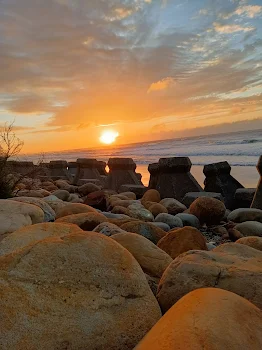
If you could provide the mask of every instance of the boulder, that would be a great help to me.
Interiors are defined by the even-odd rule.
[[[69,204],[66,202],[64,202],[56,197],[57,196],[52,196],[52,195],[45,198],[43,198],[43,202],[44,200],[54,211],[56,215],[57,216],[61,209],[65,207],[65,206]]]
[[[0,256],[4,255],[9,254],[17,250],[43,239],[50,237],[63,237],[72,233],[85,233],[76,225],[71,224],[55,223],[41,223],[39,224],[29,225],[11,233],[4,238],[0,243]]]
[[[108,222],[110,220],[101,214],[96,212],[86,212],[88,213],[83,213],[70,215],[62,217],[56,220],[56,222],[63,223],[74,224],[80,227],[82,230],[87,231],[91,231],[97,227],[100,224],[104,222]]]
[[[197,229],[200,228],[200,224],[199,220],[195,215],[184,213],[180,213],[175,216],[178,217],[181,221],[182,219],[183,226],[189,226],[197,228]]]
[[[168,213],[168,210],[162,205],[158,203],[156,203],[152,205],[147,209],[153,214],[154,218],[155,217],[159,214],[164,213]]]
[[[35,205],[31,204],[12,200],[0,199],[0,241],[4,235],[15,231],[21,228],[21,227],[37,223],[40,223],[44,221],[44,213],[42,209]]]
[[[161,222],[152,222],[151,224],[162,229],[163,231],[167,232],[171,230],[170,226],[168,224]]]
[[[240,208],[231,212],[228,216],[228,220],[237,223],[241,223],[247,221],[255,221],[262,222],[262,210],[253,208]]]
[[[127,208],[128,207],[133,204],[137,205],[138,204],[142,205],[141,204],[141,203],[136,200],[124,199],[115,199],[115,197],[111,198],[110,199],[110,203],[112,207],[119,206]]]
[[[235,228],[237,230],[244,236],[257,236],[262,237],[262,224],[261,222],[253,221],[245,221],[247,222],[243,222],[236,225]]]
[[[133,204],[129,206],[128,207],[128,211],[130,216],[136,219],[142,220],[145,221],[149,221],[149,222],[154,220],[154,216],[153,215],[149,210],[145,209],[142,205]]]
[[[44,214],[44,220],[42,221],[47,222],[54,221],[56,217],[56,213],[55,212],[48,203],[43,200],[39,198],[27,197],[13,197],[12,200],[20,202],[32,204],[37,206],[43,210]]]
[[[187,192],[182,201],[182,202],[188,209],[192,203],[197,199],[203,197],[213,198],[219,200],[223,202],[223,198],[221,194],[220,193],[208,192],[189,192],[188,194]]]
[[[144,202],[150,201],[151,202],[159,203],[161,199],[160,194],[157,190],[153,189],[149,189],[151,190],[147,190],[144,194],[141,200],[142,204]]]
[[[157,246],[163,250],[168,254],[174,259],[181,254],[186,252],[190,250],[206,250],[208,249],[206,245],[206,240],[202,234],[196,228],[190,227],[183,227],[185,228],[178,229],[174,231],[171,231],[157,243]]]
[[[221,223],[220,222],[224,217],[226,210],[225,205],[220,201],[214,198],[204,197],[200,197],[194,201],[190,206],[190,214],[192,214],[196,216],[199,220],[201,224],[213,225]]]
[[[144,272],[148,275],[160,278],[167,267],[172,261],[171,257],[153,243],[144,237],[135,233],[120,233],[115,235],[111,237],[125,248],[133,255],[140,265]]]
[[[167,224],[171,229],[175,228],[179,228],[183,227],[183,223],[181,219],[178,217],[168,214],[163,213],[156,216],[158,217],[155,218],[155,222],[161,222]]]
[[[93,229],[94,232],[100,233],[106,236],[110,236],[121,233],[125,233],[127,231],[122,230],[121,228],[116,225],[109,222],[103,222]]]
[[[98,186],[92,183],[87,183],[79,187],[78,188],[78,192],[81,196],[85,196],[93,192],[96,192],[101,190],[101,187]]]
[[[250,237],[244,237],[237,240],[236,243],[241,244],[243,244],[251,247],[258,250],[262,251],[262,237],[252,236],[248,236]]]
[[[160,205],[161,203],[167,210],[169,214],[175,215],[179,213],[181,213],[187,209],[187,207],[183,204],[177,200],[173,198],[165,198],[160,201]]]
[[[137,198],[136,199],[136,194],[133,192],[127,191],[129,192],[121,192],[121,195],[123,195],[132,200],[136,200]]]
[[[111,213],[116,214],[123,214],[127,216],[129,216],[130,212],[129,214],[129,209],[125,207],[121,206],[116,206],[112,209]]]
[[[84,202],[87,205],[91,206],[96,209],[98,209],[104,211],[107,209],[107,195],[105,191],[97,191],[89,194],[86,198]]]
[[[62,200],[64,201],[68,201],[69,197],[70,197],[70,193],[66,190],[65,190],[59,189],[61,190],[57,190],[52,193],[52,195],[56,196],[57,198]]]
[[[214,287],[224,289],[235,293],[245,298],[260,308],[262,308],[262,252],[244,245],[233,243],[227,243],[220,246],[211,251],[190,251],[176,258],[169,266],[164,273],[159,284],[157,296],[158,300],[163,311],[165,312],[180,299],[189,292],[199,288]]]
[[[23,191],[19,191],[17,194],[18,197],[28,197],[39,198],[43,198],[44,196],[41,191],[37,190],[21,190]]]
[[[0,307],[1,311],[0,330],[1,348],[18,350],[31,349],[37,349],[41,350],[52,349],[128,350],[133,348],[161,317],[159,306],[149,287],[141,267],[129,252],[113,240],[93,232],[82,234],[73,234],[60,238],[48,238],[13,253],[0,258]]]
[[[203,288],[194,291],[188,294],[178,301],[157,323],[134,350],[171,350],[175,349],[196,350],[210,349],[215,350],[260,350],[262,347],[262,311],[245,299],[233,293],[221,289],[211,288]]]
[[[121,229],[126,230],[124,231],[136,233],[143,236],[148,239],[152,242],[156,244],[160,239],[166,235],[166,232],[162,230],[162,229],[151,224],[151,223],[139,221],[135,221],[131,222],[128,222],[122,225],[121,224]]]
[[[93,208],[87,205],[79,203],[74,203],[70,204],[68,203],[67,205],[62,208],[61,209],[57,214],[57,218],[61,218],[65,216],[76,214],[84,213],[88,213],[92,212],[97,213],[97,211]]]

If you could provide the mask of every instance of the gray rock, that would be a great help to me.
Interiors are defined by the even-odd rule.
[[[37,206],[43,210],[44,214],[44,221],[47,222],[54,221],[56,217],[56,213],[55,212],[49,204],[42,199],[41,198],[27,197],[15,197],[11,199],[14,201],[15,201],[32,204]]]
[[[161,204],[167,209],[169,214],[175,215],[184,211],[187,209],[186,206],[177,200],[173,198],[165,198],[160,201],[160,205]]]
[[[152,222],[153,225],[158,227],[162,229],[162,230],[166,232],[170,231],[171,228],[170,227],[168,224],[161,222]]]
[[[103,215],[110,219],[128,219],[129,217],[129,216],[122,214],[116,214],[109,212],[101,212]]]
[[[184,197],[182,201],[182,202],[186,207],[190,207],[190,206],[197,198],[202,197],[208,197],[217,199],[223,202],[223,198],[221,194],[220,193],[208,192],[188,192]]]
[[[183,226],[189,226],[197,228],[200,228],[200,224],[199,220],[195,215],[184,213],[180,213],[175,216],[181,219],[183,223]]]
[[[111,236],[115,234],[121,233],[125,233],[127,232],[121,229],[121,228],[114,224],[107,222],[105,222],[100,224],[95,228],[92,230],[95,232],[100,233],[106,236]]]
[[[155,222],[160,222],[165,223],[170,226],[171,229],[176,228],[181,228],[183,227],[183,223],[181,219],[180,218],[169,214],[163,213],[160,214],[156,216],[158,217],[155,218]]]
[[[52,193],[52,195],[58,197],[56,198],[60,199],[64,201],[67,201],[69,199],[70,195],[70,193],[66,190],[65,190],[59,189],[61,190],[57,190]]]
[[[255,221],[246,221],[235,226],[235,229],[239,231],[242,235],[247,236],[257,236],[262,237],[262,223]]]
[[[205,245],[207,245],[208,251],[210,251],[216,248],[216,245],[215,245],[210,242]]]
[[[253,208],[240,208],[231,212],[228,216],[228,220],[231,221],[238,223],[241,223],[247,221],[255,221],[262,222],[262,210]]]
[[[146,221],[150,221],[148,222],[154,221],[154,217],[152,213],[148,210],[144,208],[141,204],[133,204],[129,206],[128,205],[128,209],[131,217],[141,220]]]

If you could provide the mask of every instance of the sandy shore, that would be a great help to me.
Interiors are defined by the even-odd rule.
[[[257,170],[255,166],[235,166],[233,167],[232,168],[231,175],[235,177],[244,187],[249,188],[256,188],[259,177]],[[203,173],[203,166],[192,166],[191,172],[193,175],[197,180],[202,187],[205,177]],[[147,186],[149,181],[150,175],[147,169],[148,165],[137,165],[137,172],[142,174],[142,181],[145,186]]]

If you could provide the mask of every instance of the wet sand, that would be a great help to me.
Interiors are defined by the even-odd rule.
[[[259,175],[255,166],[233,166],[232,169],[231,173],[244,187],[249,188],[255,188],[257,185],[259,179]],[[191,172],[192,174],[197,180],[202,187],[205,177],[203,173],[203,166],[192,166]],[[137,165],[137,172],[142,174],[142,181],[145,186],[147,186],[149,181],[150,175],[147,169],[148,165]]]

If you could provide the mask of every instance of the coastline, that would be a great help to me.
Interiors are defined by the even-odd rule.
[[[231,175],[237,179],[245,188],[255,188],[257,187],[257,183],[259,179],[259,175],[256,166],[232,166]],[[205,177],[203,173],[203,166],[197,165],[193,165],[191,169],[191,173],[196,179],[201,186],[203,186],[204,181]],[[142,181],[145,186],[147,186],[149,181],[150,175],[147,169],[148,165],[145,165],[137,164],[137,172],[142,174]]]

